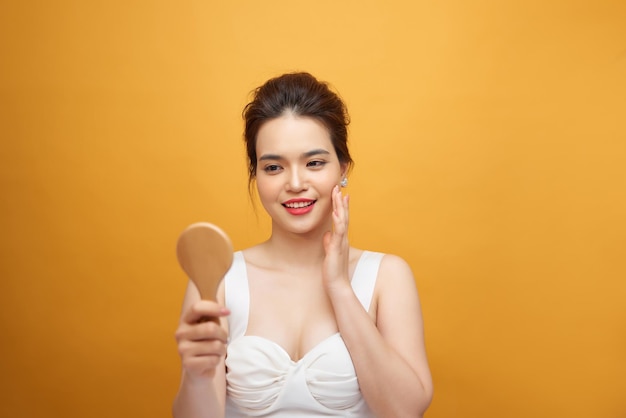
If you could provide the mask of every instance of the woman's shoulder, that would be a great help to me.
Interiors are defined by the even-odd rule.
[[[374,257],[378,258],[377,264],[378,268],[377,276],[379,282],[385,283],[401,281],[402,282],[408,281],[413,282],[414,278],[410,264],[402,257],[398,255],[390,253],[386,253],[374,250],[360,249],[350,247],[350,261],[356,263],[364,259],[364,255],[371,258],[368,259],[370,260]]]
[[[378,277],[381,282],[409,281],[413,282],[414,278],[410,264],[401,256],[391,253],[384,253],[379,251],[365,250],[359,250],[362,254],[364,253],[377,254],[380,258],[378,270]]]
[[[400,256],[395,254],[391,254],[387,253],[384,256],[381,262],[381,269],[383,266],[387,269],[396,270],[410,269],[410,265],[405,259]]]
[[[267,271],[277,271],[277,260],[281,260],[281,254],[277,254],[268,244],[267,242],[262,242],[240,250],[243,259],[247,267]]]
[[[239,250],[235,251],[241,254],[247,259],[258,257],[260,253],[261,253],[263,249],[264,243],[260,243],[250,246],[246,247],[238,249]]]
[[[400,256],[395,254],[382,252],[374,250],[351,248],[351,257],[360,258],[364,253],[375,254],[379,255],[381,257],[380,268],[385,271],[386,270],[410,269],[409,263],[405,259]]]

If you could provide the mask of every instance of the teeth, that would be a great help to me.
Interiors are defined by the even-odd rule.
[[[310,201],[308,202],[302,202],[286,203],[285,206],[289,208],[301,208],[309,206],[314,202]]]

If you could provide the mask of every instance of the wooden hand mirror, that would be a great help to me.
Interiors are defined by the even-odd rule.
[[[231,241],[224,231],[212,224],[204,222],[200,222],[189,225],[178,238],[176,251],[179,264],[198,289],[203,300],[216,300],[217,289],[220,282],[231,266],[233,259],[233,249]]]

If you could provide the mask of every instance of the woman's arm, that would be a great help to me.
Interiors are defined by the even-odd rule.
[[[178,418],[218,418],[224,416],[225,394],[225,368],[224,361],[228,331],[226,321],[222,318],[229,313],[223,306],[223,283],[218,291],[218,302],[200,300],[199,292],[193,283],[189,282],[184,300],[180,323],[176,333],[176,338],[183,368],[180,387],[173,404],[173,417]],[[220,318],[221,324],[216,321],[207,321],[206,318]]]
[[[333,230],[324,237],[325,258],[323,272],[324,285],[331,301],[340,333],[350,353],[358,378],[361,391],[367,403],[377,416],[388,418],[397,417],[413,418],[422,416],[431,402],[433,389],[425,349],[421,309],[413,275],[407,263],[399,257],[388,255],[384,256],[380,266],[373,301],[376,311],[376,324],[363,307],[353,291],[349,280],[348,267],[349,246],[347,237],[348,217],[348,197],[343,197],[337,187],[333,192]]]
[[[382,417],[421,417],[431,402],[433,389],[425,350],[421,310],[413,276],[408,265],[399,257],[387,255],[382,260],[378,276],[375,297],[377,307],[375,324],[360,303],[351,287],[336,288],[330,295],[339,329],[352,358],[362,393],[367,403],[376,415]]]

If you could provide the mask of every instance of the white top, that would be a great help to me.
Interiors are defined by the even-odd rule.
[[[227,382],[226,418],[260,417],[351,417],[368,418],[374,416],[362,397],[350,355],[340,334],[334,334],[318,344],[297,361],[293,361],[285,350],[278,344],[262,337],[245,335],[248,323],[249,305],[249,293],[247,273],[243,255],[240,251],[235,253],[232,266],[225,278],[226,305],[231,311],[229,318],[230,340],[226,356]],[[364,308],[369,310],[380,262],[384,254],[364,251],[357,263],[351,282],[354,291]]]

